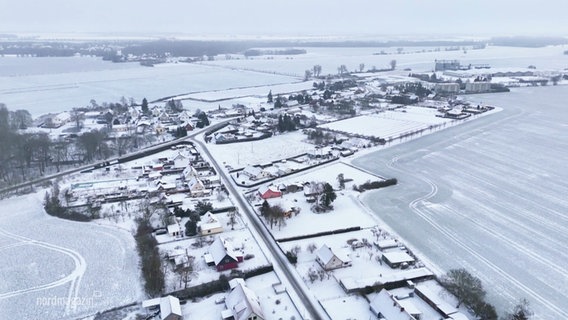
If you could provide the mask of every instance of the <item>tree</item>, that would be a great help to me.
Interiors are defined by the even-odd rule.
[[[339,185],[340,189],[344,189],[345,187],[345,180],[344,175],[345,174],[342,173],[338,174],[337,178]]]
[[[338,73],[339,75],[343,75],[343,74],[347,73],[348,70],[346,66],[344,65],[340,65],[338,68]]]
[[[458,307],[463,303],[469,306],[472,306],[480,301],[483,301],[486,293],[479,278],[472,276],[464,267],[459,269],[455,269],[449,270],[445,276],[440,280],[443,286],[458,299],[458,303],[456,307]]]
[[[325,183],[323,187],[323,192],[321,196],[320,197],[320,205],[321,205],[325,208],[330,208],[331,204],[337,197],[334,191],[332,186],[328,183]]]
[[[479,301],[473,305],[472,308],[473,312],[479,319],[490,320],[497,320],[498,318],[497,313],[494,306],[484,301]]]
[[[305,81],[309,80],[312,76],[312,71],[310,70],[305,70],[304,78],[304,82]]]
[[[274,108],[281,108],[283,104],[282,103],[280,95],[278,95],[275,102],[274,103]]]
[[[321,65],[314,65],[312,69],[313,70],[313,74],[315,77],[319,77],[321,73],[322,69]]]
[[[210,123],[206,113],[202,111],[197,116],[197,117],[200,121],[199,122],[201,123],[201,127],[208,126]]]
[[[203,215],[209,211],[213,211],[213,207],[211,203],[207,201],[198,201],[198,202],[195,206],[195,210],[200,216]]]
[[[141,106],[141,110],[144,115],[149,115],[150,113],[150,112],[147,99],[145,98],[143,98]]]
[[[365,68],[365,64],[364,63],[360,63],[359,66],[359,71],[362,72],[363,72],[364,68]]]
[[[185,234],[188,236],[195,236],[197,233],[197,221],[193,219],[190,218],[185,224]]]
[[[390,64],[391,70],[395,70],[397,62],[397,61],[393,59],[393,60],[390,61]]]
[[[267,97],[267,103],[273,103],[273,98],[272,91],[270,90]]]
[[[527,320],[531,318],[533,314],[533,312],[530,307],[528,300],[524,298],[519,301],[519,302],[513,309],[513,313],[507,313],[504,320]]]

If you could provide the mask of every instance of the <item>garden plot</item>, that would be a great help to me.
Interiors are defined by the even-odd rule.
[[[229,275],[231,271],[229,270],[218,272],[213,265],[208,267],[204,259],[204,255],[209,252],[209,245],[219,236],[231,242],[235,249],[242,249],[243,256],[250,256],[239,264],[237,269],[245,271],[268,265],[269,262],[256,241],[248,229],[241,224],[235,227],[235,230],[230,230],[231,227],[227,225],[226,220],[219,216],[225,230],[224,232],[214,235],[193,237],[182,240],[161,244],[159,247],[161,254],[164,257],[175,250],[187,250],[188,255],[194,257],[193,267],[194,269],[188,286],[193,286],[218,279],[221,274]],[[166,291],[168,292],[183,289],[185,285],[182,280],[179,274],[173,271],[173,264],[165,261],[169,268],[166,273]],[[222,214],[216,215],[221,216]]]
[[[256,164],[267,163],[296,156],[315,149],[314,145],[304,142],[305,136],[299,131],[287,133],[256,141],[224,144],[219,145],[213,144],[208,144],[207,147],[215,159],[222,165],[228,165],[234,168],[243,168],[250,164],[252,165]]]
[[[326,124],[318,126],[322,128],[346,133],[356,135],[370,136],[377,137],[389,140],[413,133],[422,132],[450,121],[449,119],[436,117],[437,109],[414,107],[405,107],[404,112],[398,111],[388,111],[378,114],[355,117]]]
[[[346,182],[344,191],[336,191],[338,197],[333,203],[334,210],[324,213],[315,213],[311,211],[312,204],[307,202],[303,192],[289,193],[279,198],[268,199],[268,203],[272,205],[279,205],[285,210],[295,207],[300,209],[300,213],[285,220],[285,225],[280,227],[274,226],[271,231],[276,239],[281,239],[352,227],[370,227],[376,224],[375,218],[368,214],[357,198],[358,193],[352,190],[353,183],[360,184],[370,180],[380,180],[377,177],[342,163],[335,163],[308,171],[304,174],[291,176],[283,180],[278,180],[273,184],[303,182],[328,182],[337,189],[338,184],[337,179],[338,174],[343,173],[346,179],[353,179],[353,182]],[[263,203],[259,199],[258,203]]]

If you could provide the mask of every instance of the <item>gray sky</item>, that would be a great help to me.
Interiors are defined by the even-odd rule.
[[[338,1],[332,0],[153,0],[0,0],[0,32],[42,33],[125,33],[156,34],[161,33],[207,35],[353,35],[441,34],[480,35],[568,35],[567,0],[363,0]]]

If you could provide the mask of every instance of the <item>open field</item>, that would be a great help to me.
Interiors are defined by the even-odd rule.
[[[0,267],[0,318],[41,319],[74,319],[103,310],[137,301],[143,297],[139,279],[138,259],[133,238],[128,231],[116,228],[99,226],[93,223],[70,222],[49,216],[43,212],[42,204],[43,192],[3,200],[0,215],[0,260],[4,262]]]
[[[500,312],[507,310],[522,297],[527,298],[535,311],[535,319],[559,319],[568,317],[564,306],[568,305],[567,274],[568,255],[562,244],[568,242],[568,182],[568,173],[565,162],[568,157],[568,138],[565,125],[568,121],[568,113],[564,107],[568,92],[565,87],[515,89],[511,94],[472,96],[471,100],[502,106],[504,111],[487,117],[480,121],[472,121],[456,127],[356,159],[353,163],[374,172],[396,177],[399,182],[397,186],[367,193],[363,200],[380,218],[412,247],[433,263],[440,272],[453,268],[464,267],[482,280],[490,300]]]

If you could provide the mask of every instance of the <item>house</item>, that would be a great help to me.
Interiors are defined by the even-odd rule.
[[[183,229],[181,225],[177,223],[175,224],[171,224],[167,226],[167,230],[169,235],[173,237],[182,237],[183,235]]]
[[[257,296],[253,291],[246,286],[244,279],[240,278],[236,278],[229,281],[230,291],[225,300],[225,304],[227,309],[222,312],[222,319],[245,320],[264,320],[265,318]]]
[[[344,267],[351,266],[351,259],[346,256],[339,256],[333,253],[333,252],[328,246],[324,244],[316,253],[316,261],[321,265],[323,269],[327,271],[335,269]]]
[[[220,236],[218,236],[209,248],[209,253],[204,255],[205,260],[208,266],[216,266],[217,271],[221,271],[226,270],[237,268],[239,263],[243,261],[243,257],[242,252],[238,251],[233,248],[232,243]]]
[[[240,174],[244,174],[245,176],[249,177],[250,180],[258,180],[262,179],[269,178],[271,177],[270,173],[267,172],[259,167],[257,167],[249,165],[250,166],[245,167],[240,173]]]
[[[267,187],[268,186],[263,186],[258,189],[259,194],[262,199],[266,199],[280,197],[282,196],[282,192],[276,187],[275,186],[271,186]]]
[[[395,250],[397,251],[387,252],[383,253],[381,259],[390,267],[394,269],[395,268],[404,267],[409,265],[407,264],[412,264],[415,262],[414,258],[407,253],[401,250]]]
[[[187,111],[185,110],[178,114],[177,119],[182,123],[188,123],[188,125],[193,117],[192,116],[188,111]]]
[[[377,296],[374,297],[370,302],[370,309],[374,315],[378,317],[378,319],[395,320],[420,320],[422,312],[413,305],[411,301],[399,300],[385,289],[382,289]]]
[[[191,196],[196,197],[202,196],[210,192],[206,191],[206,190],[204,185],[200,179],[196,177],[192,177],[188,182],[187,185]]]
[[[189,165],[190,160],[188,155],[182,154],[180,151],[173,159],[174,164],[173,167],[176,168],[187,168]]]
[[[142,302],[142,308],[151,308],[157,306],[159,306],[161,320],[183,320],[179,298],[169,295],[168,296],[146,300]]]
[[[187,181],[188,181],[195,177],[199,177],[198,176],[197,172],[193,166],[189,165],[187,166],[186,166],[182,173],[182,178]]]
[[[202,235],[207,235],[219,233],[223,232],[223,228],[218,218],[210,212],[208,210],[208,212],[204,214],[201,218],[201,220],[198,224],[198,232]]]

